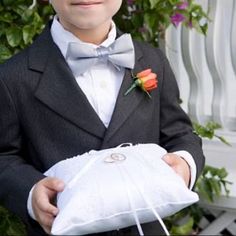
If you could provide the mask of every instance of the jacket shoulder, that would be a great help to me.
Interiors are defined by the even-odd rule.
[[[163,52],[159,47],[155,47],[149,43],[143,41],[133,40],[135,48],[136,48],[141,51],[144,56],[153,58],[157,58],[161,61],[167,60],[166,59],[166,57]]]
[[[46,26],[42,33],[37,36],[32,44],[26,47],[26,48],[14,55],[9,59],[0,65],[0,79],[5,76],[9,77],[9,75],[16,75],[19,77],[20,73],[21,75],[26,69],[27,71],[32,60],[39,61],[49,54],[50,51],[49,48],[51,46],[49,42],[51,42],[52,41],[50,37],[50,27]]]
[[[2,75],[6,73],[8,74],[15,73],[18,71],[17,68],[22,68],[27,61],[28,49],[28,47],[26,48],[14,55],[3,63],[1,64],[0,65],[0,75]]]

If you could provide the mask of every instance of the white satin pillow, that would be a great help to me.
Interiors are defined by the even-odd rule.
[[[63,180],[66,184],[64,191],[58,195],[57,204],[60,211],[54,221],[52,228],[52,234],[59,235],[81,235],[102,232],[124,228],[133,225],[137,224],[137,218],[140,223],[152,222],[156,220],[155,211],[159,214],[161,218],[171,215],[191,204],[198,201],[198,195],[187,188],[183,180],[161,159],[166,152],[166,150],[155,144],[141,144],[133,146],[120,147],[98,151],[93,151],[59,162],[48,170],[44,175],[57,177]]]

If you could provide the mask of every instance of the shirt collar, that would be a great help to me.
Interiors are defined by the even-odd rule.
[[[87,43],[82,41],[73,34],[65,29],[64,28],[58,20],[58,18],[59,17],[55,16],[54,17],[51,28],[51,33],[53,40],[54,41],[61,51],[64,57],[66,57],[67,48],[69,43],[72,42],[77,42],[87,44],[94,48],[96,48],[100,46],[108,47],[110,45],[115,41],[117,32],[116,31],[116,27],[114,22],[112,20],[111,25],[111,29],[108,35],[107,39],[104,40],[100,45],[96,45],[91,43]]]

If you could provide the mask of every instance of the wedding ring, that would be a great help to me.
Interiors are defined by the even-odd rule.
[[[104,162],[109,163],[120,162],[125,160],[126,158],[126,156],[122,154],[118,153],[112,153],[112,154],[104,159]]]
[[[111,153],[111,158],[116,161],[124,161],[126,158],[126,156],[122,154],[118,153],[113,153],[112,155]]]
[[[109,163],[114,163],[116,161],[110,157],[112,156],[109,156],[105,158],[104,161],[104,162]]]

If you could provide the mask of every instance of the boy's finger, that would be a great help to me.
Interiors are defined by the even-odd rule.
[[[64,182],[61,180],[57,178],[48,177],[44,179],[43,184],[46,188],[59,192],[63,191],[63,190],[65,186]]]
[[[40,201],[37,202],[37,208],[42,212],[56,216],[58,212],[58,208],[51,204],[49,198],[46,196],[42,197],[41,197]]]
[[[47,234],[50,234],[51,232],[52,225],[55,218],[53,216],[47,215],[42,215],[42,217],[43,218],[39,219],[40,224],[44,230]]]
[[[171,155],[167,154],[166,154],[161,158],[169,165],[173,165],[174,164],[174,160]]]
[[[42,226],[43,225],[45,227],[47,227],[51,228],[52,225],[55,218],[53,215],[49,214],[41,213],[40,215],[39,213],[38,220]]]

